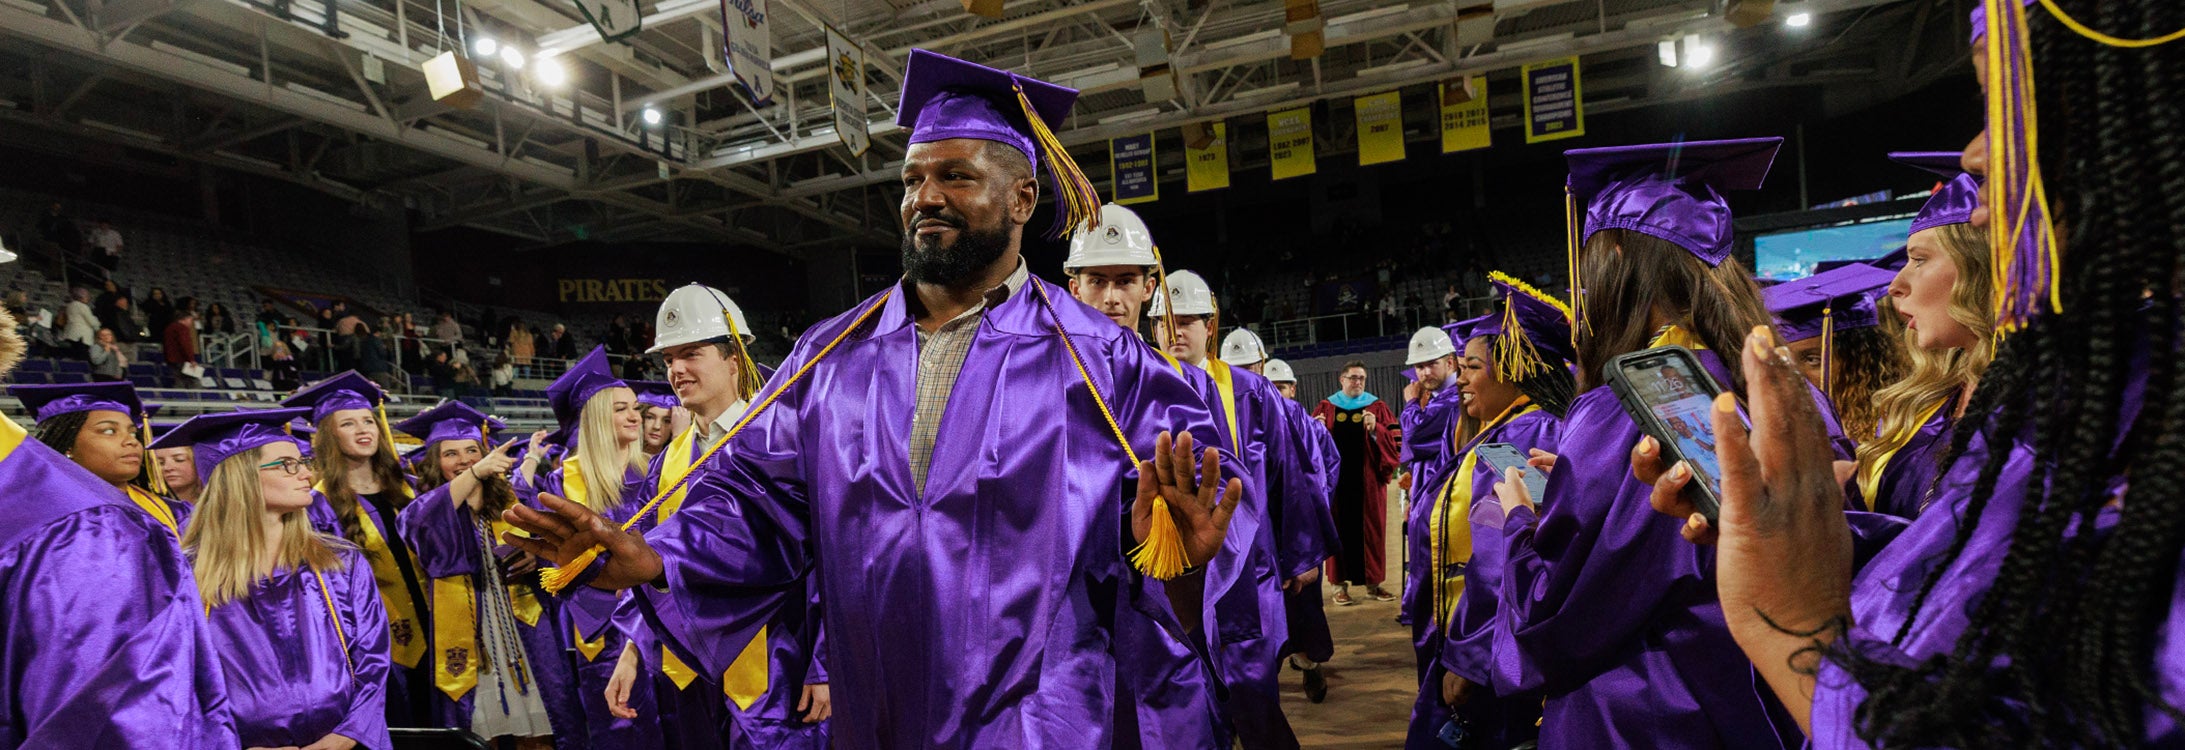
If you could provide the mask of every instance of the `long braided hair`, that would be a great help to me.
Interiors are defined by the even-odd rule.
[[[2179,392],[2180,294],[2185,292],[2185,122],[2175,94],[2185,90],[2185,43],[2135,50],[2100,45],[2076,35],[2038,7],[2027,11],[2040,109],[2041,165],[2066,260],[2057,281],[2063,313],[2043,315],[2005,340],[1951,442],[1947,461],[1965,454],[1976,434],[1988,444],[1976,482],[1955,515],[1961,520],[1951,545],[1920,586],[1907,622],[1892,638],[1901,646],[1949,565],[1965,550],[1996,492],[2024,492],[2023,505],[1991,587],[1970,610],[1967,628],[1950,652],[1905,665],[1869,657],[1856,648],[1831,651],[1868,695],[1855,714],[1859,737],[1886,747],[2129,746],[2142,744],[2147,711],[2185,715],[2161,699],[2153,678],[2155,632],[2168,617],[2185,528],[2185,393]],[[2170,0],[2056,0],[2071,16],[2124,39],[2157,37],[2185,26],[2185,4]],[[1998,486],[2007,463],[2030,455],[2035,462],[2029,481]],[[2143,403],[2127,404],[2126,391],[2136,369],[2146,374]],[[2092,532],[2104,511],[2117,512],[2112,532]],[[2129,475],[2129,493],[2116,498],[2110,480]]]

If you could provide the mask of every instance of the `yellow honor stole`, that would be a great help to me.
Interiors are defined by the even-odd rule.
[[[1244,454],[1238,429],[1236,400],[1231,366],[1223,361],[1210,357],[1201,365],[1215,382],[1230,436],[1233,452],[1241,459]]]
[[[363,551],[372,569],[386,612],[390,634],[390,655],[393,661],[404,667],[416,667],[427,648],[419,625],[418,604],[412,600],[399,568],[379,527],[376,514],[360,496],[355,511],[358,515]],[[414,490],[406,483],[398,486],[405,498],[415,499]],[[326,488],[321,481],[315,488],[323,495]]]
[[[126,493],[133,503],[148,513],[179,540],[180,532],[178,521],[172,507],[163,499],[143,489],[132,485],[125,488]]]
[[[1429,532],[1431,572],[1437,622],[1447,628],[1450,617],[1464,589],[1465,577],[1462,573],[1448,574],[1448,566],[1469,562],[1473,549],[1469,520],[1473,499],[1473,478],[1477,465],[1477,447],[1498,428],[1518,416],[1539,409],[1526,397],[1521,395],[1510,406],[1480,429],[1453,472],[1448,475],[1431,511]]]
[[[1952,400],[1947,397],[1924,409],[1911,431],[1904,433],[1906,440],[1884,452],[1868,465],[1861,468],[1857,476],[1857,484],[1865,503],[1865,509],[1870,511],[1877,507],[1879,482],[1887,465],[1917,431],[1935,416],[1943,406]]]
[[[452,700],[459,700],[476,686],[480,667],[485,655],[478,647],[478,595],[471,574],[460,574],[433,579],[431,592],[435,623],[434,642],[436,651],[435,684]],[[542,605],[528,586],[513,583],[505,585],[511,609],[517,620],[528,627],[537,627],[543,613]],[[487,526],[487,535],[481,539],[481,565],[492,565],[490,540],[503,538],[515,528],[496,518]],[[486,578],[495,575],[493,571],[481,569],[475,574]],[[471,513],[451,496],[449,502],[458,504],[457,512]],[[483,523],[472,514],[472,523]]]

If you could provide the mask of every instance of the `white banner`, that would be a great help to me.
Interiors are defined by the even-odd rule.
[[[864,57],[860,45],[830,26],[827,30],[827,56],[830,72],[830,92],[837,135],[853,156],[863,156],[869,145]]]
[[[770,102],[774,90],[773,73],[770,66],[771,54],[769,0],[722,0],[722,24],[726,32],[726,56],[731,73],[746,89],[753,101],[762,104]]]
[[[612,42],[632,35],[640,30],[642,18],[637,0],[576,0],[576,5],[582,15],[595,29],[604,41]]]

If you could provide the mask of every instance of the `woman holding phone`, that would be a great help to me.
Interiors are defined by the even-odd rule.
[[[1439,487],[1424,488],[1432,499],[1424,518],[1425,554],[1415,561],[1429,590],[1425,647],[1434,660],[1422,681],[1405,747],[1415,750],[1434,750],[1452,713],[1463,718],[1467,734],[1490,747],[1509,747],[1536,739],[1541,700],[1539,679],[1527,673],[1515,655],[1496,655],[1495,644],[1503,552],[1503,515],[1491,489],[1500,472],[1482,457],[1481,446],[1507,446],[1520,464],[1529,450],[1556,451],[1559,422],[1573,401],[1575,382],[1567,366],[1572,359],[1570,313],[1564,303],[1512,277],[1494,272],[1489,278],[1498,301],[1497,311],[1473,323],[1463,340],[1455,379],[1464,418],[1481,426],[1452,453],[1458,459]]]
[[[1574,237],[1572,264],[1583,293],[1575,314],[1578,394],[1562,426],[1563,435],[1587,435],[1585,442],[1565,441],[1540,511],[1525,503],[1511,503],[1504,525],[1507,553],[1499,595],[1516,658],[1537,671],[1546,696],[1540,741],[1543,748],[1633,746],[1726,747],[1795,747],[1802,739],[1772,699],[1752,691],[1749,662],[1734,652],[1714,591],[1710,560],[1677,544],[1678,524],[1653,517],[1648,505],[1650,487],[1633,479],[1627,464],[1633,447],[1651,449],[1607,382],[1609,360],[1625,353],[1673,343],[1694,351],[1703,367],[1736,392],[1744,385],[1722,366],[1741,355],[1747,332],[1770,321],[1748,272],[1732,257],[1732,218],[1721,191],[1758,189],[1782,140],[1770,138],[1569,150],[1571,213],[1585,222]]]
[[[2185,216],[2185,191],[2144,189],[2177,174],[2179,47],[2175,42],[2120,49],[2120,41],[2158,39],[2185,27],[2185,6],[2168,0],[2059,0],[2024,9],[2014,0],[1987,0],[1973,57],[1996,119],[1964,151],[1963,166],[1987,183],[1972,223],[1990,230],[1988,249],[2003,272],[1996,319],[2008,336],[1955,429],[1928,509],[1854,576],[1830,462],[1809,447],[1821,421],[1788,387],[1790,365],[1757,345],[1740,361],[1750,384],[1751,431],[1725,412],[1715,419],[1724,436],[1723,511],[1714,523],[1692,518],[1674,477],[1659,477],[1656,507],[1686,522],[1686,538],[1713,544],[1727,625],[1764,680],[1821,747],[2173,747],[2185,742],[2185,597],[2180,597],[2185,451],[2185,392],[2176,381],[2185,335],[2178,325],[2185,291],[2185,241],[2160,218]],[[1633,469],[1652,478],[1659,467],[1634,456]],[[2042,95],[2039,112],[2021,95],[2030,87]]]

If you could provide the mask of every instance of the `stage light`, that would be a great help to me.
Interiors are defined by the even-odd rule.
[[[511,68],[518,70],[523,69],[526,61],[521,51],[512,45],[500,47],[499,54],[502,61]]]
[[[496,40],[487,36],[480,36],[473,41],[473,52],[479,57],[492,57],[500,49]]]
[[[1809,26],[1812,21],[1812,17],[1811,13],[1806,12],[1792,13],[1786,18],[1785,23],[1787,27],[1794,28],[1801,28]]]
[[[648,106],[642,110],[642,118],[645,124],[649,126],[656,126],[662,123],[663,117],[662,113],[658,109]]]
[[[1712,43],[1706,41],[1696,34],[1685,37],[1683,49],[1683,58],[1687,68],[1695,70],[1705,69],[1713,63],[1716,57],[1716,49]]]
[[[1677,49],[1677,41],[1673,39],[1659,41],[1657,45],[1658,62],[1665,67],[1676,68],[1679,64],[1679,57]]]
[[[536,62],[534,73],[538,81],[548,87],[559,88],[568,82],[568,69],[556,58],[549,57],[540,59]]]

